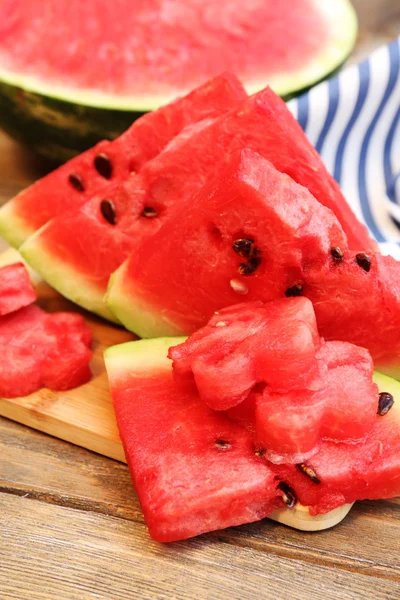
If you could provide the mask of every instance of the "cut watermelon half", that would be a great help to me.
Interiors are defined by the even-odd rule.
[[[260,519],[270,514],[275,506],[294,506],[299,500],[313,514],[325,513],[356,499],[370,499],[395,496],[400,493],[400,417],[397,404],[384,416],[377,415],[368,435],[358,444],[324,442],[310,465],[271,465],[255,446],[252,432],[232,422],[225,413],[213,411],[203,403],[193,387],[179,385],[172,376],[171,364],[167,358],[168,348],[182,342],[178,337],[132,342],[108,349],[104,355],[119,428],[133,480],[150,533],[157,541],[170,541],[187,538],[208,531]],[[400,384],[377,374],[376,380],[381,390],[400,398]]]
[[[0,316],[6,315],[31,304],[35,301],[37,296],[26,269],[22,263],[15,263],[0,268]]]
[[[96,195],[76,213],[55,219],[26,242],[21,249],[22,254],[42,275],[54,287],[64,295],[88,309],[110,318],[103,304],[103,298],[110,275],[132,251],[136,251],[141,241],[157,233],[162,224],[172,218],[172,207],[186,206],[208,178],[218,177],[234,151],[247,145],[270,159],[279,171],[290,173],[293,178],[310,189],[317,199],[337,213],[355,246],[375,247],[364,227],[358,222],[343,198],[337,185],[327,172],[319,157],[281,99],[267,88],[215,120],[203,120],[186,128],[156,157],[145,164],[134,178],[130,178],[123,186],[117,184],[108,191],[108,196]],[[71,287],[71,279],[75,279],[75,286]]]
[[[172,4],[166,0],[136,4],[133,11],[130,0],[118,0],[112,8],[105,0],[73,0],[66,6],[64,0],[53,0],[50,7],[44,9],[41,0],[13,0],[2,2],[0,10],[1,33],[0,50],[0,111],[2,127],[43,153],[51,156],[66,155],[94,144],[94,140],[116,135],[143,111],[154,109],[225,70],[236,71],[252,93],[269,83],[279,94],[287,94],[311,85],[338,67],[350,52],[354,44],[357,30],[356,16],[348,0],[326,3],[315,0],[291,0],[289,11],[285,5],[268,0],[258,1],[248,5],[235,0],[216,6],[212,0],[200,2],[177,0]]]
[[[89,364],[92,354],[90,350],[91,332],[85,323],[82,316],[74,313],[61,313],[47,314],[37,306],[32,305],[0,318],[0,347],[2,358],[0,370],[0,397],[10,398],[28,395],[43,387],[58,390],[63,390],[77,387],[90,379],[91,375]]]
[[[109,198],[117,182],[123,181],[141,170],[144,164],[160,153],[171,140],[190,124],[214,118],[237,105],[246,98],[246,94],[238,79],[229,74],[219,76],[194,90],[187,95],[139,119],[122,135],[113,142],[104,141],[60,167],[22,192],[0,209],[0,234],[12,245],[18,247],[32,234],[51,219],[62,213],[68,216],[90,199],[99,195],[101,200]]]

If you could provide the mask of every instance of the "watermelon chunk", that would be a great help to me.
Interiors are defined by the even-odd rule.
[[[116,182],[121,182],[140,170],[145,163],[153,158],[177,135],[187,126],[193,123],[218,116],[238,104],[246,98],[246,93],[237,78],[229,74],[223,74],[197,88],[184,97],[176,100],[152,113],[147,114],[135,121],[129,129],[113,142],[104,140],[78,157],[74,158],[21,193],[0,209],[0,234],[11,244],[18,247],[32,234],[51,219],[62,213],[69,214],[97,194],[106,199]]]
[[[77,387],[90,379],[91,375],[89,364],[92,354],[89,348],[91,341],[91,332],[84,322],[83,317],[74,313],[61,313],[47,314],[37,306],[31,305],[0,318],[0,348],[2,359],[0,370],[0,397],[15,397],[27,395],[43,387],[58,390],[63,390]]]
[[[33,303],[36,299],[36,293],[32,284],[25,266],[21,263],[16,263],[0,268],[0,316],[8,314]]]
[[[308,190],[274,168],[273,164],[247,149],[235,154],[217,182],[210,180],[192,201],[176,212],[154,238],[143,242],[135,253],[114,275],[108,296],[108,305],[124,325],[142,337],[149,337],[165,334],[191,333],[206,323],[214,311],[233,304],[242,299],[267,301],[298,293],[297,284],[303,281],[305,271],[331,263],[330,249],[337,246],[347,248],[346,238],[341,227],[331,211],[318,202]],[[235,247],[248,239],[252,256],[246,256]],[[259,126],[259,118],[254,117],[262,144],[266,138],[265,129]]]
[[[168,348],[173,340],[162,339],[129,343],[108,349],[104,355],[119,428],[134,483],[151,537],[164,542],[187,538],[209,531],[258,520],[270,514],[279,501],[280,496],[273,473],[265,461],[256,456],[251,435],[238,425],[207,407],[199,398],[195,390],[182,390],[174,383],[170,362],[167,358]]]
[[[304,298],[289,298],[285,300],[265,304],[258,302],[242,304],[224,309],[213,315],[208,324],[196,332],[182,344],[170,349],[169,356],[173,361],[174,372],[178,380],[192,372],[200,396],[213,410],[226,410],[244,401],[256,384],[265,383],[270,389],[281,390],[312,386],[314,381],[319,375],[319,367],[315,356],[320,344],[314,312],[311,302]]]
[[[384,416],[376,414],[367,435],[357,443],[323,441],[319,450],[307,464],[274,465],[265,458],[255,444],[252,431],[230,420],[227,413],[210,409],[198,396],[194,387],[180,385],[172,376],[171,364],[167,358],[168,348],[183,342],[182,338],[164,338],[132,342],[108,349],[104,355],[119,428],[135,487],[152,537],[160,541],[183,539],[207,531],[263,518],[278,506],[301,504],[308,506],[311,514],[322,514],[353,500],[392,497],[400,494],[400,415],[397,404]],[[382,375],[375,376],[381,392],[392,394],[396,400],[400,397],[400,384]],[[343,354],[337,346],[330,354],[331,365],[342,366]],[[358,371],[365,372],[366,366],[361,360]]]

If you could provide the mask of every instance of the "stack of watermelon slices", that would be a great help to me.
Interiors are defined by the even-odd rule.
[[[302,297],[267,303],[242,304],[219,311],[206,326],[187,339],[171,338],[138,341],[114,347],[106,351],[106,364],[120,432],[136,489],[152,538],[165,542],[190,537],[204,532],[262,519],[281,507],[293,508],[300,502],[313,515],[322,514],[359,499],[389,498],[400,494],[400,415],[398,403],[400,384],[382,375],[376,375],[374,384],[372,359],[365,349],[343,342],[326,342],[318,335],[312,303]],[[167,354],[173,359],[173,374]]]
[[[91,376],[89,364],[92,354],[90,348],[92,336],[81,315],[67,312],[48,314],[38,306],[33,304],[36,299],[36,294],[26,269],[22,263],[14,263],[0,268],[0,350],[2,358],[0,369],[0,397],[12,398],[27,395],[45,387],[55,390],[64,390],[76,387],[88,381]]]

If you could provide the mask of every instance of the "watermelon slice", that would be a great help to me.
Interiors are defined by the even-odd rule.
[[[267,88],[215,121],[204,120],[185,129],[154,159],[146,163],[135,177],[130,179],[122,186],[117,184],[107,192],[109,196],[97,195],[83,206],[81,211],[54,220],[25,243],[21,251],[24,256],[42,275],[49,283],[64,295],[88,309],[110,318],[110,314],[104,307],[103,298],[110,275],[143,239],[153,235],[170,216],[172,207],[185,205],[202,186],[207,179],[218,175],[233,151],[247,145],[268,157],[279,170],[288,173],[311,190],[318,200],[336,211],[355,246],[374,247],[364,227],[358,222],[343,198],[337,185],[327,172],[318,156],[280,98]]]
[[[265,0],[245,4],[235,0],[217,6],[212,0],[197,2],[180,0],[139,3],[133,11],[130,0],[119,0],[113,7],[105,0],[71,0],[66,7],[64,0],[52,0],[50,8],[44,10],[41,0],[10,0],[0,4],[1,39],[0,44],[0,113],[2,126],[37,150],[51,156],[66,155],[94,144],[94,140],[114,136],[125,128],[144,110],[154,109],[225,70],[235,70],[253,93],[269,83],[278,93],[287,94],[310,85],[338,67],[350,52],[355,40],[357,28],[355,13],[348,0],[338,0],[327,4],[312,0],[290,0],[290,10],[283,4]]]
[[[262,519],[273,511],[279,500],[274,474],[265,461],[255,455],[251,434],[222,415],[213,411],[200,401],[195,390],[181,391],[174,382],[170,362],[166,357],[172,339],[160,339],[123,344],[106,350],[105,360],[119,428],[134,483],[151,536],[156,540],[164,542],[187,538],[212,530]]]
[[[108,305],[124,325],[142,337],[155,337],[160,334],[191,333],[207,322],[214,311],[242,300],[270,300],[298,293],[296,285],[303,280],[304,270],[316,265],[320,267],[331,262],[330,249],[334,247],[347,248],[346,238],[333,213],[317,201],[306,188],[297,184],[287,175],[282,174],[268,161],[250,150],[244,150],[234,155],[225,171],[215,183],[212,179],[190,203],[178,210],[158,233],[156,237],[143,242],[141,246],[113,277],[108,296]],[[29,255],[24,248],[23,254],[33,265],[34,246],[28,243]],[[264,140],[265,131],[256,127]],[[248,243],[249,248],[241,249],[240,245]]]
[[[136,121],[124,134],[113,142],[104,141],[62,166],[22,192],[0,210],[0,234],[12,245],[18,247],[35,231],[54,217],[62,213],[69,215],[93,197],[99,195],[102,200],[109,197],[116,182],[121,182],[140,170],[145,163],[158,155],[169,142],[190,124],[214,118],[237,105],[246,98],[246,94],[241,84],[233,75],[224,74],[206,83],[185,96]]]
[[[0,370],[0,397],[15,397],[24,396],[44,387],[57,390],[63,390],[77,387],[90,379],[91,375],[89,364],[92,354],[89,348],[91,341],[91,332],[84,322],[83,317],[74,313],[61,313],[47,314],[37,306],[31,305],[0,318],[0,348],[2,359]]]
[[[31,304],[35,301],[37,296],[26,269],[22,263],[14,263],[0,268],[0,316],[8,314]]]
[[[204,404],[193,387],[180,385],[173,379],[171,365],[166,358],[169,347],[182,342],[180,338],[165,338],[132,342],[108,349],[104,355],[119,428],[135,486],[151,536],[160,542],[187,538],[207,531],[260,519],[270,514],[275,506],[295,506],[299,499],[314,514],[325,513],[350,501],[395,496],[400,493],[400,415],[397,404],[384,416],[377,415],[368,435],[357,444],[324,442],[310,465],[272,465],[255,446],[252,432],[232,422],[223,411],[215,412]],[[400,384],[378,374],[376,379],[382,391],[400,398]]]
[[[234,156],[219,180],[208,182],[188,206],[176,211],[155,237],[144,242],[113,276],[108,294],[108,305],[126,327],[143,336],[190,334],[208,321],[214,311],[242,300],[248,302],[256,300],[268,301],[290,296],[304,295],[314,303],[320,335],[330,340],[341,340],[365,347],[369,350],[377,367],[389,375],[399,377],[400,351],[400,265],[394,259],[375,253],[350,251],[343,230],[331,211],[317,202],[307,190],[276,170],[272,164],[250,150],[245,150]]]

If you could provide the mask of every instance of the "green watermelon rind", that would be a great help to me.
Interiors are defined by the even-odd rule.
[[[81,277],[79,273],[66,262],[59,259],[55,260],[46,247],[40,244],[40,234],[48,225],[44,225],[19,248],[19,252],[29,265],[51,286],[65,297],[85,309],[96,314],[109,321],[119,324],[118,320],[113,313],[110,312],[103,300],[103,294],[99,292],[98,287],[90,285],[87,277]]]
[[[9,201],[0,207],[0,236],[13,247],[17,249],[31,236],[33,232],[31,228],[26,224],[24,220],[20,218],[15,210],[15,203]]]
[[[119,96],[95,91],[66,88],[29,76],[12,73],[0,67],[0,126],[12,136],[40,154],[58,163],[63,162],[92,146],[102,139],[113,139],[127,129],[132,122],[143,114],[160,106],[187,92],[187,89],[175,89],[169,96],[164,93],[157,96]],[[313,85],[333,72],[346,60],[355,43],[357,32],[357,18],[349,0],[339,0],[322,3],[318,0],[314,0],[319,11],[324,12],[333,29],[337,33],[305,67],[293,73],[279,73],[267,82],[264,77],[245,83],[247,90],[252,93],[263,88],[267,83],[281,96],[290,97]],[[245,79],[239,72],[239,78]]]

